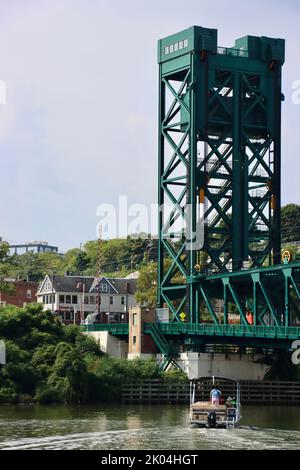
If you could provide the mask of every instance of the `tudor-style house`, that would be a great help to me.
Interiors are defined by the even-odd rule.
[[[75,323],[79,324],[83,320],[90,314],[97,312],[97,278],[89,276],[68,276],[46,275],[37,292],[37,301],[44,304],[44,309],[51,310],[54,314],[59,315],[62,321],[66,324]],[[127,322],[129,307],[138,306],[135,299],[136,285],[137,280],[130,278],[110,278],[102,277],[99,284],[100,304],[100,314],[96,319],[96,323],[114,323]]]

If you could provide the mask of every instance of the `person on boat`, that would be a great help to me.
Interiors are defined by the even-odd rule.
[[[227,408],[229,408],[233,406],[232,403],[233,399],[230,395],[227,399],[225,404]]]
[[[219,387],[214,387],[211,391],[210,393],[210,397],[213,405],[219,405],[221,395],[222,395],[221,391],[217,388]]]

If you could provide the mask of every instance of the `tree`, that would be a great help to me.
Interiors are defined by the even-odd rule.
[[[300,205],[294,204],[289,204],[281,208],[281,220],[282,240],[284,243],[289,242],[300,241]]]
[[[29,252],[18,256],[14,256],[14,262],[11,266],[9,272],[10,276],[21,279],[26,279],[38,282],[42,280],[44,276],[53,270],[58,274],[63,274],[65,270],[64,265],[64,257],[56,253],[35,253]]]
[[[157,301],[157,263],[151,261],[150,263],[141,267],[140,271],[140,275],[137,281],[137,287],[136,298],[138,302],[142,305],[151,308],[155,308]]]
[[[10,270],[12,262],[12,258],[9,254],[9,244],[5,242],[0,242],[0,292],[7,293],[12,293],[14,292],[14,288],[10,283],[6,282],[5,277],[6,279],[9,275]]]
[[[86,269],[90,266],[90,259],[87,254],[84,251],[80,251],[77,256],[76,259],[76,272],[80,274],[83,274]]]

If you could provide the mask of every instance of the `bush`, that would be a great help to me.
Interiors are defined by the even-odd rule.
[[[46,404],[59,403],[63,402],[63,398],[58,390],[53,387],[47,386],[45,386],[41,388],[38,388],[36,393],[35,398],[36,401],[41,404]]]
[[[164,382],[179,383],[184,383],[188,382],[188,378],[186,373],[184,371],[177,369],[172,369],[168,371],[163,373],[162,377]]]
[[[0,403],[16,403],[19,401],[19,397],[17,392],[16,391],[13,387],[3,387],[1,388],[0,389]]]
[[[17,400],[21,403],[26,404],[31,404],[35,401],[33,397],[31,395],[25,394],[20,394],[19,396],[19,400]]]
[[[6,342],[7,356],[7,365],[0,370],[0,402],[14,403],[20,400],[32,402],[33,396],[40,403],[68,402],[75,403],[104,402],[112,402],[120,399],[122,383],[154,378],[161,378],[172,381],[186,381],[185,375],[177,371],[162,373],[154,360],[146,360],[136,359],[131,361],[105,356],[99,349],[94,339],[82,333],[80,328],[76,325],[64,326],[49,312],[44,312],[41,305],[31,304],[24,308],[10,307],[1,308],[0,323],[0,337]]]

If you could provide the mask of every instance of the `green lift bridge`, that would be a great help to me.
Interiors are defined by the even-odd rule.
[[[235,344],[257,347],[290,347],[292,341],[300,337],[300,329],[294,325],[300,298],[300,263],[283,263],[281,253],[281,102],[284,98],[281,89],[281,75],[285,52],[284,40],[265,37],[246,36],[236,40],[233,48],[218,47],[217,30],[194,26],[158,41],[159,85],[158,193],[159,211],[158,280],[158,307],[169,307],[170,323],[145,324],[145,333],[150,333],[169,364],[180,343],[193,350],[206,344]],[[230,324],[229,313],[233,309],[239,317],[239,324]],[[113,326],[119,328],[124,332],[124,326]]]

